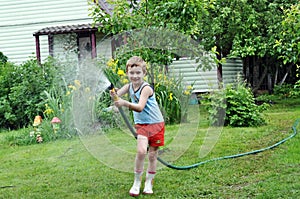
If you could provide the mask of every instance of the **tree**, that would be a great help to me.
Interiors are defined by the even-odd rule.
[[[294,20],[299,20],[298,0],[276,0],[274,1],[262,0],[173,0],[167,1],[149,0],[137,2],[132,0],[130,4],[125,0],[112,1],[115,14],[111,16],[102,12],[100,8],[94,9],[91,14],[95,22],[102,23],[101,31],[113,33],[117,33],[126,30],[153,26],[156,27],[163,27],[189,35],[194,39],[201,42],[205,49],[209,50],[216,46],[219,61],[225,57],[242,57],[245,67],[245,77],[252,86],[254,91],[260,88],[268,74],[276,79],[278,72],[273,73],[281,67],[282,71],[288,68],[286,64],[295,62],[291,58],[299,57],[297,43],[293,47],[286,45],[281,48],[274,48],[275,43],[280,44],[280,42],[294,42],[298,38],[298,30],[289,19],[294,17]],[[291,34],[286,38],[282,38],[283,32],[297,32]],[[290,15],[287,14],[288,10],[293,4],[295,7]],[[282,26],[282,17],[286,15],[286,20]],[[293,55],[288,52],[292,49]],[[284,55],[283,51],[288,54]],[[274,79],[273,83],[277,83]]]
[[[284,14],[283,19],[281,23],[280,29],[280,33],[278,36],[274,46],[277,51],[279,55],[278,57],[283,61],[283,64],[289,64],[291,68],[292,64],[299,64],[300,60],[300,7],[300,3],[293,5],[288,9],[284,10]],[[283,81],[281,81],[281,85],[283,83],[287,75],[285,75]]]
[[[283,64],[278,59],[279,56],[273,46],[275,43],[277,38],[280,33],[280,28],[283,14],[283,10],[298,2],[294,0],[286,0],[266,1],[256,0],[252,1],[248,0],[216,0],[212,1],[206,1],[205,7],[207,10],[206,14],[202,16],[202,30],[199,37],[202,38],[207,50],[208,49],[216,44],[220,56],[240,57],[243,59],[245,67],[245,78],[252,84],[253,90],[258,89],[268,73],[271,73]]]
[[[99,31],[105,34],[111,34],[115,35],[127,31],[151,28],[162,28],[166,30],[176,31],[185,35],[190,35],[192,39],[196,40],[200,30],[199,31],[198,26],[200,17],[204,11],[201,0],[188,1],[182,0],[170,0],[172,1],[164,0],[160,1],[156,0],[149,0],[137,2],[133,0],[129,2],[126,0],[121,0],[113,1],[109,0],[108,3],[110,3],[113,8],[112,15],[101,9],[100,5],[95,5],[90,8],[90,15],[92,17],[95,24],[103,24],[99,27]]]

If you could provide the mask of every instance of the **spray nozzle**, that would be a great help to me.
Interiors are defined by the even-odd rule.
[[[114,85],[111,83],[109,87],[106,89],[110,90],[113,90],[114,89]]]
[[[113,98],[114,101],[116,101],[120,98],[117,96],[113,83],[112,85],[112,82],[108,88],[111,92],[115,93],[115,96]]]

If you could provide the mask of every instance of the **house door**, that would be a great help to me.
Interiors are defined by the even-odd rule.
[[[78,47],[79,53],[78,55],[79,61],[83,61],[87,59],[91,59],[92,58],[91,55],[92,47],[91,42],[91,38],[89,34],[90,33],[82,33],[78,34]]]

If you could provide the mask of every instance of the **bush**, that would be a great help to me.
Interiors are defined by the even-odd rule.
[[[66,69],[67,66],[58,64],[60,63],[50,57],[45,63],[41,65],[35,60],[30,60],[19,66],[8,62],[1,66],[0,77],[0,116],[5,119],[0,121],[0,128],[15,129],[23,128],[22,133],[17,135],[11,134],[7,137],[7,141],[12,144],[19,145],[24,145],[49,141],[61,138],[70,138],[77,134],[74,125],[72,110],[72,96],[74,90],[79,89],[80,85],[80,81],[66,82],[65,80],[65,76],[62,76],[62,72]],[[52,118],[57,117],[61,119],[60,129],[54,129],[51,123]],[[33,126],[36,116],[42,116],[43,122],[37,126]],[[39,136],[43,140],[41,141],[36,140]]]
[[[0,63],[6,63],[8,59],[7,55],[6,57],[1,51],[0,54]]]
[[[260,106],[256,105],[254,100],[254,96],[250,88],[249,88],[243,83],[238,83],[235,85],[231,84],[226,86],[224,90],[217,91],[213,93],[208,96],[209,102],[209,107],[210,119],[213,125],[221,125],[224,123],[225,126],[228,125],[235,127],[245,127],[265,125],[265,121],[262,116],[262,111],[266,109],[267,105],[265,104]]]
[[[289,84],[275,85],[274,90],[274,95],[276,95],[282,98],[295,98],[300,97],[300,80],[299,80],[294,84],[296,85]]]
[[[40,66],[36,60],[29,60],[23,64],[18,66],[12,63],[8,62],[0,64],[0,110],[0,117],[3,118],[0,122],[0,127],[8,129],[17,129],[23,127],[25,127],[32,122],[33,118],[37,115],[40,115],[43,111],[43,106],[41,103],[43,100],[41,96],[44,91],[48,89],[52,82],[54,76],[53,73],[54,69],[46,64]]]

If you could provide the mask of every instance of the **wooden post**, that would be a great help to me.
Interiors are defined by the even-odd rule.
[[[35,35],[36,49],[36,55],[38,63],[41,63],[40,46],[39,36],[37,35]]]
[[[91,52],[92,59],[96,58],[97,57],[96,46],[96,37],[95,32],[92,32],[91,35],[91,49],[92,47]]]

